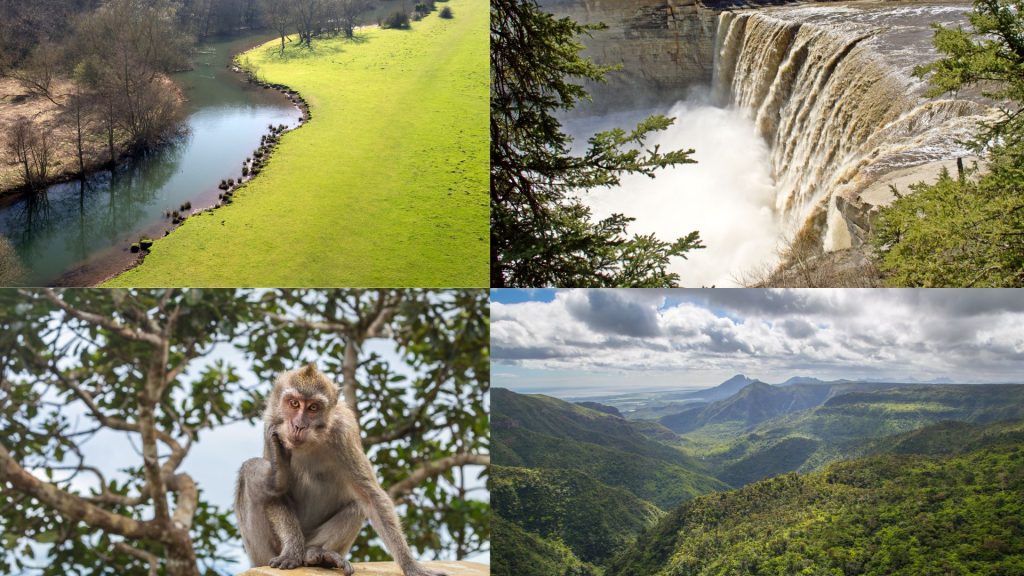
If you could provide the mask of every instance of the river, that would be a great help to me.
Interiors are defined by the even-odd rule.
[[[143,236],[158,238],[172,226],[165,213],[189,201],[194,209],[215,205],[221,179],[240,178],[243,161],[258,147],[270,124],[296,126],[302,113],[280,93],[251,85],[228,67],[233,55],[271,37],[262,33],[199,45],[192,70],[172,76],[186,96],[187,134],[174,143],[121,166],[112,174],[106,170],[85,180],[51,185],[44,193],[0,205],[0,233],[11,241],[24,269],[19,285],[93,285],[131,265],[137,257],[128,249]]]

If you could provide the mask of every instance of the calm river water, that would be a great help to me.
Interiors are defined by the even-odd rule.
[[[233,55],[271,37],[256,35],[200,45],[191,71],[174,75],[187,96],[188,133],[181,141],[123,166],[112,175],[103,171],[84,183],[78,181],[54,185],[33,199],[25,198],[0,206],[0,233],[11,240],[26,272],[19,283],[25,285],[93,285],[130,264],[134,258],[127,248],[143,236],[159,237],[170,224],[163,214],[190,200],[194,207],[205,207],[216,202],[219,180],[240,177],[243,160],[253,154],[269,124],[296,126],[301,112],[279,93],[244,83],[243,77],[227,68]]]

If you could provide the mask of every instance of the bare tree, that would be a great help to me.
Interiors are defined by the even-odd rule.
[[[264,24],[277,32],[280,37],[281,45],[281,55],[284,55],[286,37],[288,32],[292,27],[294,18],[290,0],[261,0],[261,5],[263,20]]]
[[[51,152],[48,132],[37,130],[33,122],[26,118],[22,118],[15,122],[8,134],[7,149],[22,167],[24,183],[27,188],[34,190],[40,188],[45,185],[47,178]]]
[[[144,3],[133,0],[111,0],[81,21],[74,43],[81,60],[78,66],[80,78],[106,102],[106,128],[110,144],[111,160],[115,159],[113,141],[115,127],[123,131],[133,149],[144,149],[159,143],[173,135],[179,124],[179,102],[163,73],[181,67],[187,53],[188,40],[175,27],[176,13],[173,7],[162,2]]]
[[[323,8],[323,4],[322,0],[293,0],[295,25],[297,26],[299,37],[299,43],[304,44],[308,47],[312,47],[312,40],[314,35],[318,33],[322,15]]]
[[[84,177],[85,173],[85,145],[89,131],[94,121],[95,96],[83,89],[80,83],[75,82],[73,92],[66,97],[62,109],[62,121],[71,128],[74,133],[76,152],[79,168],[79,174]]]
[[[359,23],[358,19],[361,14],[372,7],[370,0],[336,0],[338,4],[338,12],[339,24],[346,38],[352,38],[354,35],[354,29]]]

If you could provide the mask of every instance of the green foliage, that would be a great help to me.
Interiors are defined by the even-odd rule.
[[[492,439],[494,446],[494,463],[506,466],[573,470],[585,473],[607,485],[624,488],[639,498],[664,508],[672,507],[685,500],[710,491],[726,489],[726,485],[707,475],[702,464],[679,450],[648,439],[626,420],[548,397],[519,395],[504,389],[492,390]]]
[[[887,455],[835,464],[826,471],[805,476],[786,475],[759,482],[733,492],[705,496],[683,504],[656,527],[641,536],[635,546],[610,564],[607,575],[706,575],[719,574],[772,575],[814,574],[857,575],[896,575],[949,574],[995,575],[1024,574],[1024,501],[1018,496],[1024,488],[1024,445],[993,443],[986,448],[947,459]]]
[[[896,442],[892,437],[948,420],[983,423],[1024,418],[1024,387],[1017,385],[937,385],[897,386],[881,383],[853,383],[833,386],[817,386],[828,391],[829,399],[820,406],[781,415],[766,421],[752,429],[709,426],[684,435],[684,439],[696,434],[708,443],[700,453],[718,478],[735,486],[783,472],[816,470],[834,461],[874,453],[879,449],[886,450]]]
[[[453,12],[451,8],[447,6],[442,8],[439,14],[440,18],[448,19],[452,19],[454,17]]]
[[[387,29],[408,29],[410,25],[409,15],[404,10],[394,10],[385,17],[381,22],[381,27]]]
[[[638,173],[653,177],[660,168],[691,162],[692,150],[662,152],[657,145],[644,149],[644,143],[651,133],[667,129],[674,120],[656,115],[645,120],[632,131],[617,129],[592,136],[582,156],[570,155],[571,137],[563,133],[554,113],[570,109],[589,96],[579,81],[600,81],[609,68],[600,67],[578,54],[583,47],[576,39],[601,27],[580,25],[568,18],[557,18],[541,10],[534,0],[497,0],[491,3],[491,286],[622,286],[655,287],[676,285],[679,276],[666,270],[671,259],[703,247],[696,232],[668,243],[652,235],[628,237],[625,230],[632,219],[619,213],[596,222],[578,194],[592,188],[617,186],[623,174]]]
[[[491,471],[491,503],[496,515],[514,523],[521,528],[546,540],[556,540],[565,544],[577,557],[585,562],[601,564],[633,542],[639,532],[655,523],[663,514],[657,507],[638,498],[626,490],[605,485],[583,472],[564,470],[531,469],[496,466]],[[501,550],[506,543],[497,539],[492,544],[493,550]]]
[[[983,159],[985,169],[952,177],[944,172],[936,184],[911,186],[911,193],[897,198],[892,205],[881,209],[874,240],[880,261],[879,266],[889,284],[907,286],[958,286],[975,287],[1024,286],[1024,115],[1020,112],[1024,99],[1024,3],[1019,0],[977,0],[969,17],[972,29],[936,27],[934,42],[943,59],[916,69],[918,76],[929,76],[933,96],[977,85],[985,96],[1004,103],[999,120],[984,124],[974,146]]]
[[[491,573],[494,576],[595,576],[600,573],[595,567],[582,562],[561,542],[544,538],[526,531],[513,522],[507,521],[496,515],[492,523],[494,541],[502,543],[493,549]]]
[[[489,329],[487,291],[349,290],[110,290],[2,291],[0,299],[0,451],[65,493],[93,499],[93,504],[127,519],[155,521],[150,501],[122,501],[146,493],[149,482],[141,464],[113,473],[101,462],[84,461],[80,446],[98,434],[121,429],[139,443],[137,427],[151,419],[160,440],[158,465],[166,466],[179,486],[184,475],[175,469],[194,442],[201,442],[214,427],[258,420],[269,384],[277,372],[314,361],[338,382],[345,382],[346,342],[357,344],[354,391],[364,442],[385,488],[395,486],[422,465],[461,453],[488,452]],[[161,538],[126,538],[117,530],[50,507],[0,480],[0,572],[19,572],[41,565],[40,574],[148,574],[150,566],[116,544],[122,541],[167,560],[176,552]],[[418,553],[460,557],[489,546],[489,503],[465,500],[466,476],[458,467],[444,467],[404,493],[402,513],[410,543]],[[224,546],[238,542],[232,514],[203,500],[201,487],[187,537],[201,565],[224,560]],[[367,330],[380,317],[399,362],[390,362],[362,343]],[[355,560],[380,560],[386,557],[378,541],[364,530],[352,551]],[[167,356],[161,363],[160,347],[131,336],[158,328],[168,335]],[[157,399],[147,401],[153,374],[171,376]],[[256,375],[256,387],[244,383],[235,362],[241,362]],[[226,347],[234,347],[238,360],[210,358]],[[164,497],[175,507],[184,494],[172,487]],[[223,470],[224,483],[231,482],[236,470]],[[152,415],[139,407],[152,405]]]
[[[880,258],[878,266],[890,285],[926,287],[953,286],[974,287],[1024,286],[1024,171],[1019,167],[998,160],[990,165],[990,171],[982,174],[972,170],[962,177],[954,177],[944,170],[936,183],[911,185],[911,193],[899,197],[888,207],[882,208],[874,227],[873,241]]]

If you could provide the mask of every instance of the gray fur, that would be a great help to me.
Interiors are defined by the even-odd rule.
[[[371,464],[363,451],[354,414],[338,398],[337,387],[314,368],[308,367],[280,375],[272,389],[264,415],[265,431],[264,457],[247,460],[240,469],[236,493],[235,508],[245,549],[253,565],[289,569],[304,565],[340,568],[349,576],[353,568],[345,559],[367,518],[406,576],[445,576],[421,566],[412,555],[404,537],[399,519],[387,493],[380,487]],[[289,448],[287,418],[281,406],[284,388],[298,389],[308,398],[329,399],[308,440]]]

